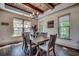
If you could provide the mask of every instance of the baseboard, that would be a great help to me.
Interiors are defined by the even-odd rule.
[[[64,47],[75,50],[79,51],[79,49],[77,49],[70,47],[63,45],[59,44],[55,44],[63,47]]]
[[[20,42],[13,42],[1,45],[0,46],[1,47],[8,45],[15,44],[22,42],[23,41],[18,41]]]

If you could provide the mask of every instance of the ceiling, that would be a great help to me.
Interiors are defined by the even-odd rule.
[[[55,7],[56,6],[60,4],[61,3],[4,3],[7,5],[20,10],[27,12],[33,15],[37,15],[37,16],[44,13],[46,11],[50,9],[54,9]]]

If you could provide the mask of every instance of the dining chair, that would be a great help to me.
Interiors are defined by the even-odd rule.
[[[32,51],[31,52],[32,48],[36,47],[36,45],[31,42],[30,37],[31,36],[29,32],[24,32],[23,37],[25,49],[27,49],[25,48],[29,49],[29,55],[31,55]]]
[[[55,51],[55,43],[57,35],[57,34],[53,35],[50,35],[50,37],[49,41],[48,41],[44,44],[43,45],[39,45],[39,48],[43,50],[44,52],[45,50],[48,57],[49,53],[50,52],[53,50],[54,55],[56,56]]]
[[[27,46],[26,44],[25,46],[26,41],[25,37],[24,32],[22,33],[23,43],[22,48],[24,48],[24,50]]]

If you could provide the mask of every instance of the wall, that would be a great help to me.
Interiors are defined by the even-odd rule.
[[[15,42],[18,42],[23,40],[22,37],[12,37],[13,33],[13,17],[21,18],[26,20],[30,20],[32,23],[32,25],[34,25],[38,23],[38,21],[33,19],[27,18],[27,17],[16,14],[12,13],[6,11],[0,10],[0,46],[3,45]],[[2,27],[1,22],[6,22],[10,24],[7,26],[3,26]]]
[[[43,17],[39,19],[38,27],[39,27],[39,23],[42,22],[43,22],[44,32],[47,32],[49,34],[53,34],[58,33],[58,17],[65,14],[70,13],[70,36],[71,40],[66,40],[57,38],[56,43],[57,44],[63,45],[77,49],[79,49],[79,24],[78,26],[79,22],[79,4],[75,4],[77,5],[74,5],[68,8],[66,8],[62,10],[51,14],[47,16]],[[47,22],[50,20],[54,20],[54,28],[47,28]]]

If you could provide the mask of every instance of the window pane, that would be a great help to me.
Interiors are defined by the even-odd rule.
[[[60,17],[59,20],[59,26],[69,26],[70,25],[69,22],[69,15],[65,15],[67,16]]]
[[[59,30],[60,34],[60,37],[63,38],[69,38],[69,27],[63,27],[59,28],[60,32]]]
[[[43,25],[44,25],[43,21],[40,21],[39,26],[39,31],[42,32],[44,31]]]
[[[23,20],[16,18],[14,18],[13,23],[14,31],[14,35],[18,35],[16,36],[21,35],[23,26]]]
[[[69,26],[69,21],[64,21],[66,22],[62,22],[61,21],[60,26]]]
[[[30,32],[30,28],[25,28],[25,32]]]
[[[24,21],[24,32],[30,32],[31,22],[29,21]]]

